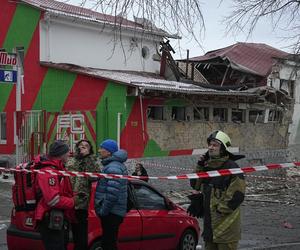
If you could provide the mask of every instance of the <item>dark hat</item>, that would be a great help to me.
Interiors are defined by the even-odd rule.
[[[110,152],[110,153],[114,153],[114,152],[118,151],[118,147],[117,142],[111,139],[106,139],[108,140],[104,140],[100,145],[100,148],[102,148]]]
[[[50,145],[49,152],[49,156],[52,157],[59,157],[65,154],[70,151],[69,147],[64,141],[60,140],[56,140]]]

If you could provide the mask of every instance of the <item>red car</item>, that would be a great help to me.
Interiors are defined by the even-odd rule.
[[[165,250],[178,249],[183,250],[187,249],[191,250],[196,249],[200,232],[199,225],[197,219],[188,215],[185,210],[171,201],[146,182],[137,180],[129,181],[128,190],[129,203],[131,208],[120,227],[118,246],[120,250]],[[41,242],[39,233],[36,232],[33,227],[33,212],[16,212],[13,208],[11,218],[11,223],[7,231],[7,245],[9,250],[21,250],[44,249]],[[94,199],[95,183],[93,186],[89,212],[89,250],[101,250],[101,236],[102,232],[100,224],[94,210]],[[69,243],[68,250],[73,250],[73,244]],[[70,236],[70,242],[72,242],[72,236]]]

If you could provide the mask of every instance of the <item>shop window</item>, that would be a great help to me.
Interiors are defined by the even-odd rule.
[[[216,122],[226,122],[228,119],[228,110],[225,108],[214,108],[213,111],[213,121]]]
[[[186,112],[185,107],[172,107],[172,120],[176,120],[183,121],[185,120],[185,114]]]
[[[249,122],[252,123],[263,123],[264,121],[264,111],[262,110],[250,110],[249,113]]]
[[[7,140],[6,133],[6,113],[0,113],[0,143],[2,144],[6,144],[6,138]]]
[[[161,106],[149,106],[147,110],[147,118],[153,120],[163,120],[163,107]]]
[[[208,121],[209,119],[209,108],[207,107],[195,107],[193,111],[194,115],[194,120],[203,121]]]
[[[268,121],[271,122],[276,122],[280,121],[281,117],[281,111],[277,110],[270,110],[269,112]]]
[[[239,109],[232,109],[232,122],[239,123],[245,123],[245,110]]]

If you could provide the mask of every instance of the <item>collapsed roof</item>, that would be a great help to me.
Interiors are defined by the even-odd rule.
[[[265,85],[267,76],[271,73],[272,65],[276,62],[276,58],[285,58],[290,54],[265,44],[259,43],[246,43],[238,42],[239,43],[223,48],[207,52],[205,55],[191,58],[188,60],[196,64],[196,69],[207,79],[210,84],[225,85],[254,83],[258,85],[252,85],[253,87]]]
[[[268,86],[240,91],[230,90],[225,91],[206,87],[202,87],[194,84],[186,83],[182,82],[165,80],[161,76],[154,74],[142,72],[117,71],[91,68],[68,64],[61,64],[45,62],[41,62],[41,65],[48,67],[65,70],[68,71],[97,78],[108,80],[121,84],[129,86],[132,89],[138,90],[138,92],[134,92],[134,95],[141,94],[147,96],[175,97],[179,95],[192,97],[200,100],[200,95],[202,100],[206,99],[211,101],[216,98],[222,98],[226,100],[230,100],[235,102],[242,99],[246,102],[253,103],[268,103],[283,106],[290,105],[290,97],[284,93],[271,87],[266,87]],[[133,92],[128,94],[132,95]]]

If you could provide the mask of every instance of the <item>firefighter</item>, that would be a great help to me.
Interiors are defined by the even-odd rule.
[[[75,219],[74,210],[75,201],[74,201],[71,183],[69,177],[51,174],[47,172],[45,173],[38,173],[36,177],[36,190],[40,197],[35,212],[35,217],[37,224],[37,230],[40,232],[43,244],[46,250],[66,250],[68,242],[68,223],[73,221]],[[58,170],[65,170],[64,165],[69,156],[69,146],[61,140],[56,140],[50,146],[48,155],[39,156],[35,158],[35,163],[45,170],[55,171]]]
[[[238,174],[236,175],[223,176],[201,179],[192,179],[190,183],[193,189],[197,190],[203,194],[203,202],[202,206],[203,214],[203,224],[204,230],[202,235],[205,243],[205,250],[236,250],[241,236],[240,206],[244,199],[245,191],[245,182],[243,174]],[[228,147],[231,146],[231,141],[228,135],[221,131],[215,131],[207,137],[208,149],[207,153],[201,156],[195,172],[239,168],[239,167],[235,161],[244,157],[244,156],[233,155],[228,151]],[[197,214],[197,211],[193,211],[191,207],[187,210],[192,214]]]

